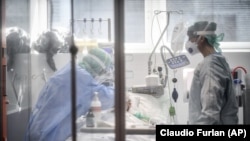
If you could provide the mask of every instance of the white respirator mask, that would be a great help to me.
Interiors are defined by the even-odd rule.
[[[185,45],[185,47],[187,51],[190,55],[194,55],[199,53],[200,52],[198,48],[198,44],[197,44],[201,38],[201,36],[199,36],[197,40],[195,42],[187,41]]]
[[[185,45],[185,47],[187,51],[190,55],[194,55],[198,53],[199,53],[198,46],[196,42],[187,41]]]
[[[185,45],[185,47],[187,51],[190,55],[194,55],[198,53],[199,53],[198,44],[197,44],[198,42],[201,38],[201,36],[208,35],[216,34],[213,32],[215,31],[206,31],[209,25],[209,22],[204,29],[204,31],[199,31],[195,32],[195,35],[199,35],[198,40],[197,38],[196,42],[187,41]]]

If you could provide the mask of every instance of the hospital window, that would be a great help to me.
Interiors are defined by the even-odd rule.
[[[250,1],[248,0],[208,0],[204,1],[196,0],[189,1],[185,0],[166,0],[168,10],[174,10],[178,9],[183,10],[184,13],[182,19],[184,21],[195,22],[193,21],[202,20],[215,21],[217,24],[218,29],[217,30],[218,33],[225,33],[224,42],[248,42],[250,37],[250,27],[247,25],[250,21],[249,14],[250,16],[250,9],[249,11]],[[177,17],[172,17],[172,21],[178,21]]]
[[[159,23],[153,20],[155,10],[171,11],[182,10],[184,15],[171,15],[169,27],[166,34],[163,39],[170,41],[173,29],[176,24],[183,21],[191,23],[200,20],[206,20],[215,21],[219,27],[217,32],[225,33],[225,42],[249,42],[250,33],[250,29],[248,25],[250,21],[249,14],[250,0],[205,0],[207,1],[196,0],[125,0],[125,33],[125,43],[136,43],[135,45],[141,44],[140,48],[145,49],[144,43],[148,44],[152,48],[150,35],[156,41],[167,22],[166,14],[160,14],[164,17],[159,18]],[[43,67],[47,65],[46,59],[42,53],[38,54],[30,53],[16,55],[17,64],[16,69],[11,70],[6,73],[6,78],[7,94],[9,103],[7,108],[8,124],[8,140],[15,140],[24,138],[26,126],[33,106],[38,95],[42,87],[50,76],[54,73],[47,66],[46,71]],[[31,34],[47,30],[47,29],[62,28],[70,29],[70,0],[5,0],[6,4],[6,27],[18,26]],[[91,20],[92,18],[106,20],[111,19],[111,40],[114,41],[114,9],[113,4],[114,0],[74,0],[74,18],[82,20],[81,22],[75,23],[75,32],[76,36],[81,38],[85,36],[85,32],[91,33],[94,29],[97,33],[87,35],[92,38],[107,38],[108,32],[107,27],[107,23],[100,24],[95,22],[96,25],[92,27],[91,23],[84,25],[84,19]],[[148,115],[156,115],[155,112],[161,115],[148,122],[148,116],[143,117],[139,112],[134,115],[141,118],[151,124],[150,122],[159,123],[165,120],[167,114],[163,113],[168,111],[166,104],[170,103],[168,97],[161,99],[153,98],[149,95],[131,95],[132,104],[131,109],[140,110]],[[133,69],[129,70],[129,76],[126,76],[126,83],[132,85],[139,83],[131,83],[137,78],[141,77],[139,81],[144,83],[144,76],[143,71],[146,72],[147,67],[141,67],[144,55],[147,59],[147,54],[137,54],[134,56],[126,53],[126,66],[131,67],[138,66],[138,77],[133,73]],[[54,58],[57,63],[58,68],[63,66],[67,61],[60,60],[61,58],[65,59],[69,59],[69,53],[61,54]],[[140,124],[134,124],[137,126],[144,126],[141,121]],[[150,108],[155,110],[148,110],[147,105],[150,104]],[[136,58],[140,64],[136,64]]]
[[[125,5],[125,42],[132,42],[136,43],[145,42],[145,13],[144,0],[126,0]],[[74,12],[75,19],[82,19],[90,20],[93,18],[97,18],[97,20],[102,17],[102,20],[111,19],[111,25],[114,25],[113,12],[114,8],[113,7],[113,0],[74,0],[75,6]],[[69,1],[61,0],[51,0],[51,14],[52,12],[51,20],[51,24],[52,28],[63,27],[68,29],[70,25],[69,21],[70,17],[69,12],[70,8],[69,5]],[[91,23],[84,24],[84,20],[83,22],[79,22],[75,23],[75,34],[80,38],[85,36],[84,32],[91,32],[89,31],[84,31],[85,29],[90,31],[90,27],[92,27]],[[92,32],[93,34],[86,35],[90,38],[106,38],[108,34],[106,28],[105,22],[102,23],[102,27],[96,21],[95,23],[94,30],[100,30],[96,28],[104,28],[103,29],[102,33],[98,32]],[[112,34],[111,40],[115,39],[113,34]],[[115,31],[112,26],[111,32]]]
[[[15,0],[6,0],[6,11],[9,11],[7,12],[6,13],[6,17],[9,17],[7,18],[6,19],[6,26],[10,26],[9,27],[18,25],[19,27],[24,29],[25,30],[29,32],[30,28],[29,30],[30,25],[29,20],[30,20],[29,13],[29,0],[21,0],[23,1]]]
[[[215,21],[218,26],[217,33],[223,33],[225,34],[223,42],[232,42],[237,43],[244,42],[248,42],[250,30],[248,24],[250,21],[249,17],[250,13],[249,8],[250,4],[250,0],[222,0],[218,1],[214,0],[203,1],[195,0],[190,1],[182,0],[125,0],[125,37],[126,49],[134,51],[134,49],[147,49],[152,50],[167,22],[166,14],[162,14],[158,15],[159,22],[153,18],[155,10],[172,11],[183,10],[183,15],[171,15],[168,29],[163,38],[165,43],[171,43],[172,33],[175,25],[183,21],[191,24],[196,21],[201,20]],[[113,25],[114,21],[112,13],[113,9],[112,5],[113,1],[109,0],[102,0],[101,3],[97,0],[75,0],[75,15],[75,19],[90,19],[94,17],[111,18],[111,25]],[[52,7],[51,12],[52,14],[50,18],[51,27],[55,28],[59,26],[69,28],[69,2],[64,0],[51,0]],[[84,23],[77,23],[75,26],[75,32],[80,37],[84,37],[83,31],[84,27]],[[107,38],[107,30],[105,30],[106,25],[104,23],[102,34],[97,33],[92,36],[88,35],[91,38],[95,38],[98,36],[102,38]],[[111,40],[114,41],[114,34],[111,34]],[[114,32],[113,26],[111,26],[111,32]],[[231,44],[229,48],[236,45]],[[107,5],[106,7],[102,7],[103,4]],[[228,46],[221,46],[224,48]],[[98,28],[97,24],[96,28]]]

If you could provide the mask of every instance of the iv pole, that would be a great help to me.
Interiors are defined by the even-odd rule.
[[[148,64],[148,75],[152,74],[151,73],[151,67],[152,63],[151,59],[153,54],[155,53],[155,51],[159,44],[161,40],[169,25],[170,14],[172,13],[176,13],[180,14],[184,13],[181,11],[155,11],[155,14],[160,14],[162,12],[167,12],[167,24],[164,29],[159,38],[154,48],[149,57]],[[172,55],[173,55],[170,50],[168,50],[171,54]]]
[[[76,79],[75,64],[75,60],[78,49],[75,45],[74,42],[74,11],[73,0],[71,0],[71,32],[71,44],[70,48],[71,58],[71,95],[71,108],[72,112],[71,117],[72,137],[72,141],[76,141],[76,122],[75,124],[76,118]]]

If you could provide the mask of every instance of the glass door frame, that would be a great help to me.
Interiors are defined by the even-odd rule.
[[[0,127],[1,131],[0,136],[0,140],[5,141],[7,141],[7,116],[6,107],[7,109],[6,103],[7,105],[6,96],[6,63],[5,52],[6,48],[5,35],[5,0],[1,0],[0,3],[0,16],[1,14],[0,27],[1,31],[0,36],[0,46],[1,44],[0,53],[0,57],[1,61],[0,68],[0,102],[1,100],[0,109]]]

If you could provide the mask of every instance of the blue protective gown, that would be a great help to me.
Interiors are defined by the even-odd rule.
[[[236,99],[235,91],[233,86],[230,68],[224,57],[220,54],[212,54],[206,57],[205,57],[203,61],[198,65],[194,72],[194,75],[190,91],[189,108],[189,124],[203,124],[207,125],[220,124],[238,124],[238,115],[237,117],[238,109],[238,105]]]
[[[67,64],[65,67],[58,71],[51,77],[47,83],[43,88],[40,93],[38,100],[32,112],[29,123],[28,128],[25,139],[27,141],[63,141],[67,139],[71,134],[71,65]],[[99,98],[102,105],[102,109],[112,108],[114,105],[114,88],[100,84],[84,69],[77,65],[76,66],[76,80],[77,88],[76,92],[77,110],[77,117],[87,113],[89,108],[95,91],[99,92]]]

